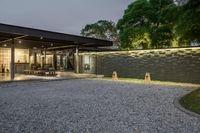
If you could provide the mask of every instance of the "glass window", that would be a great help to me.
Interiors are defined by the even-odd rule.
[[[29,63],[29,49],[15,49],[15,63]]]
[[[10,71],[11,55],[11,49],[9,48],[0,48],[0,72],[8,72]],[[29,49],[15,49],[15,63],[28,63],[29,61]]]
[[[10,68],[11,56],[11,50],[8,48],[0,48],[0,72],[9,72]]]
[[[83,58],[83,63],[84,67],[83,65],[84,69],[85,70],[90,70],[91,60],[90,62],[91,59],[89,55],[84,55]]]

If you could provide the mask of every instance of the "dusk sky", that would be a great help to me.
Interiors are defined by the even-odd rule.
[[[9,24],[34,28],[47,30],[66,33],[79,35],[81,30],[86,24],[93,23],[99,20],[111,20],[115,22],[123,16],[124,11],[127,7],[133,0],[0,0],[0,23],[4,23]]]

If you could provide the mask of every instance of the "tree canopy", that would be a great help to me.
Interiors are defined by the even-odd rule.
[[[178,36],[179,34],[180,39],[179,41],[183,43],[185,41],[187,43],[191,43],[189,42],[195,41],[200,42],[200,1],[198,0],[189,0],[187,4],[180,7],[179,13],[179,17],[177,23],[176,29]]]
[[[119,34],[121,42],[121,47],[125,49],[136,48],[140,47],[144,48],[148,48],[150,47],[154,48],[159,48],[169,46],[171,45],[174,37],[172,28],[174,25],[174,20],[175,14],[171,12],[175,10],[176,10],[176,6],[173,1],[174,0],[136,0],[136,1],[129,5],[127,11],[126,9],[123,18],[118,21],[117,27],[120,31]],[[170,11],[171,13],[168,12]]]
[[[89,24],[85,26],[85,28],[81,30],[81,34],[84,36],[92,37],[100,39],[104,39],[113,41],[115,45],[119,46],[123,49],[136,49],[159,48],[173,47],[184,46],[189,46],[193,42],[200,45],[200,0],[186,0],[184,5],[180,4],[183,2],[177,4],[173,2],[178,0],[134,0],[128,7],[124,12],[123,17],[118,21],[117,25],[111,21],[101,20],[93,24]],[[118,44],[120,39],[120,45]]]
[[[114,22],[105,20],[101,20],[97,22],[92,24],[87,24],[81,31],[81,35],[88,37],[95,37],[93,38],[108,40],[113,41],[113,42],[115,46],[119,46],[119,39],[116,26]]]

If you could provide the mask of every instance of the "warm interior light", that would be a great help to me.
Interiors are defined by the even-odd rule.
[[[2,45],[5,47],[8,45],[6,44]]]
[[[51,46],[53,46],[53,43],[51,43]]]
[[[20,56],[21,53],[18,51],[16,53],[17,56]]]
[[[18,41],[20,45],[22,42],[21,40]]]
[[[20,63],[22,61],[20,60],[21,52],[18,50],[16,50],[16,56],[15,54],[16,62]]]

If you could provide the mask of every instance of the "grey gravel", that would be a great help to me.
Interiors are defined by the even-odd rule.
[[[196,133],[200,133],[200,119],[189,115],[181,111],[174,106],[173,100],[181,95],[195,88],[190,87],[170,86],[164,85],[142,84],[99,80],[93,79],[75,79],[69,80],[42,82],[35,81],[29,82],[17,82],[0,84],[0,133],[30,133],[28,132],[36,133],[113,133],[111,132],[120,133]]]

